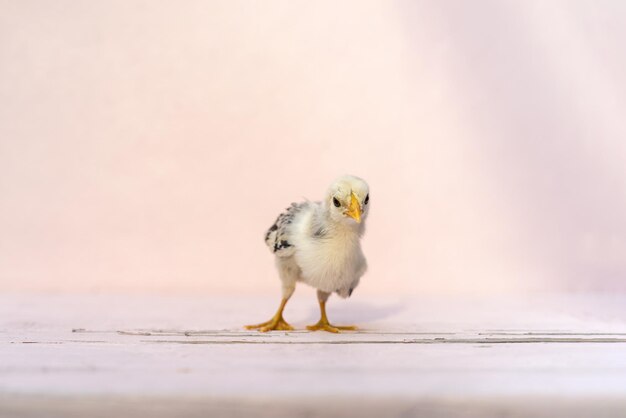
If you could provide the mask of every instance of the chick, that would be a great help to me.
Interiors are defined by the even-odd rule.
[[[336,333],[342,330],[357,330],[355,326],[335,326],[330,324],[326,315],[325,305],[328,298],[333,292],[344,298],[350,297],[368,267],[361,249],[360,240],[364,232],[364,225],[369,209],[369,187],[365,181],[355,176],[342,176],[334,181],[329,188],[323,202],[312,202],[294,203],[281,214],[265,234],[265,241],[270,250],[274,253],[276,264],[282,284],[282,300],[276,314],[268,321],[259,324],[246,326],[247,329],[258,329],[264,332],[272,330],[294,330],[284,319],[282,315],[285,305],[293,293],[297,282],[303,282],[317,289],[317,295],[321,313],[321,318],[317,324],[306,327],[310,330],[321,330]]]

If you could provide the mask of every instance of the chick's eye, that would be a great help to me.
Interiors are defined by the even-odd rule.
[[[366,197],[364,201],[364,204],[367,205],[369,201],[369,195],[370,194],[366,195]]]
[[[338,199],[334,197],[333,199],[333,203],[335,207],[340,207],[340,203]]]

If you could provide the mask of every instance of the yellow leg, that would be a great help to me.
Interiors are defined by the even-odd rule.
[[[262,332],[267,332],[271,330],[293,330],[294,328],[290,325],[283,319],[282,314],[288,299],[283,298],[280,305],[278,310],[274,316],[268,321],[259,324],[253,325],[248,325],[244,327],[247,329],[257,329]]]
[[[313,331],[322,330],[334,333],[338,333],[343,330],[353,331],[359,329],[355,326],[339,326],[331,325],[328,320],[325,307],[326,302],[321,300],[319,302],[321,314],[321,318],[317,324],[313,325],[307,326],[307,329]]]

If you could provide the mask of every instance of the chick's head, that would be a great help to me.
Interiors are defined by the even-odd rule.
[[[325,199],[325,203],[333,220],[339,222],[353,224],[357,224],[365,221],[369,210],[369,185],[362,179],[355,176],[346,175],[338,178],[333,182],[329,188]]]

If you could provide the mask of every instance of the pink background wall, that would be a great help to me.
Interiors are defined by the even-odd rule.
[[[371,267],[359,290],[368,293],[489,292],[626,288],[626,31],[624,2],[555,1],[403,2],[106,1],[0,1],[0,290],[77,291],[278,292],[272,257],[262,242],[263,232],[290,201],[320,198],[331,180],[344,172],[359,175],[371,182],[372,210],[364,245]]]

